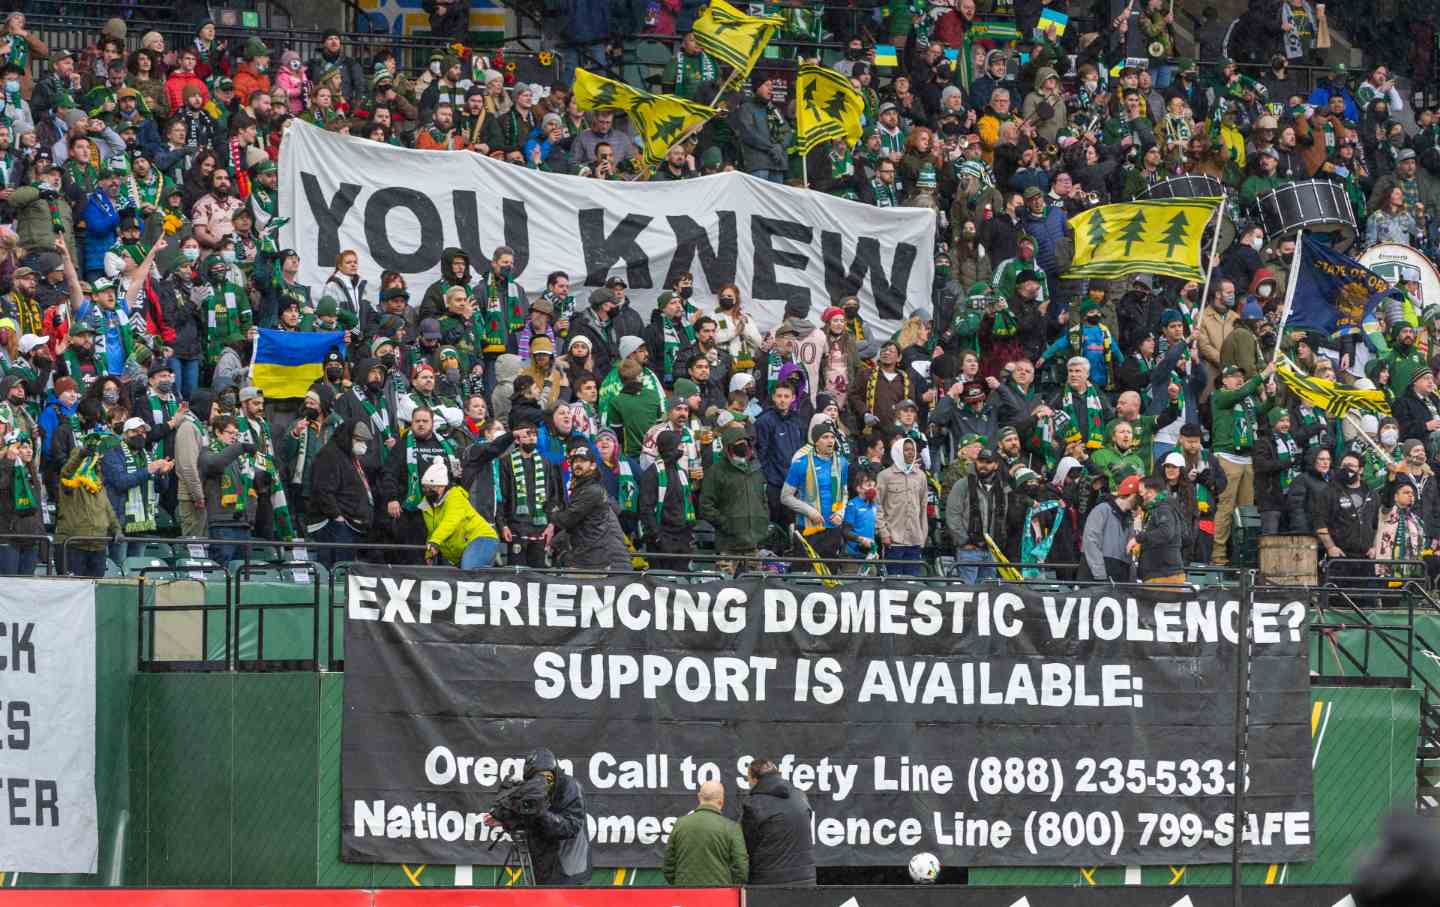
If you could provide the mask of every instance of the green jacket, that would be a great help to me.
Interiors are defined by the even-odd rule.
[[[1212,419],[1212,451],[1238,454],[1248,453],[1248,451],[1237,451],[1235,445],[1233,411],[1243,400],[1254,395],[1261,385],[1261,376],[1257,374],[1235,390],[1228,390],[1220,386],[1211,395]]]
[[[62,481],[59,488],[55,534],[57,544],[74,537],[101,537],[108,538],[121,531],[119,520],[103,486],[97,491],[92,492],[80,486],[68,487]],[[62,480],[72,477],[87,455],[86,448],[76,445],[59,474]],[[101,540],[74,544],[74,548],[91,551],[104,550],[107,544]]]
[[[1259,174],[1252,174],[1245,179],[1240,188],[1240,199],[1243,209],[1248,212],[1258,210],[1257,200],[1259,196],[1288,184],[1292,181],[1278,176],[1263,176]]]
[[[670,836],[664,859],[663,874],[668,884],[679,887],[732,886],[744,884],[748,878],[749,861],[741,826],[708,805],[702,805],[677,821]]]
[[[716,547],[719,552],[749,551],[758,548],[768,534],[770,523],[763,472],[756,461],[750,460],[743,467],[737,466],[727,457],[718,457],[706,470],[702,482],[699,503],[699,516],[714,526],[716,534]]]
[[[55,234],[50,208],[50,202],[41,198],[39,190],[34,186],[21,186],[13,191],[7,203],[16,215],[16,232],[20,244],[28,254],[53,251]],[[64,231],[67,247],[73,251],[78,248],[75,242],[74,220],[71,206],[62,193],[53,200]]]
[[[639,456],[646,432],[660,420],[657,414],[657,393],[642,385],[638,392],[633,393],[622,390],[611,398],[608,408],[602,411],[605,424],[620,431],[623,455],[627,457]]]

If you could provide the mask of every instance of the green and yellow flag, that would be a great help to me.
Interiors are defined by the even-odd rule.
[[[1063,277],[1110,279],[1137,272],[1162,274],[1187,280],[1204,281],[1205,273],[1201,236],[1222,200],[1216,196],[1125,203],[1099,206],[1071,218],[1075,247],[1072,265]]]
[[[654,166],[663,160],[668,150],[694,128],[718,113],[715,108],[670,95],[657,95],[634,88],[628,84],[597,75],[579,67],[573,85],[573,94],[577,107],[582,110],[619,110],[628,116],[634,133],[642,137],[642,160],[648,166]]]
[[[863,98],[846,76],[827,68],[803,63],[799,68],[796,89],[798,99],[796,148],[804,155],[820,143],[836,139],[843,139],[852,146],[859,141],[862,131]]]
[[[786,21],[779,15],[757,17],[748,15],[722,0],[712,0],[705,12],[694,21],[693,28],[697,41],[703,50],[713,58],[730,66],[734,72],[732,79],[744,79],[748,76],[777,28],[783,27]]]
[[[1311,406],[1322,409],[1331,416],[1338,419],[1343,418],[1352,411],[1370,413],[1380,417],[1391,415],[1391,409],[1382,390],[1366,390],[1340,387],[1334,381],[1311,377],[1293,368],[1287,363],[1277,366],[1276,373],[1290,390]]]

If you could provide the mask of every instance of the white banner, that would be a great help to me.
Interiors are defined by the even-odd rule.
[[[21,872],[56,873],[94,873],[97,867],[98,838],[95,782],[95,583],[89,580],[6,578],[0,589],[0,786],[0,867]]]
[[[606,181],[534,171],[467,152],[418,151],[330,133],[296,120],[287,131],[280,158],[282,246],[297,249],[303,262],[299,279],[318,293],[342,249],[358,251],[363,275],[375,289],[383,269],[406,274],[413,305],[438,276],[441,253],[446,246],[463,248],[480,268],[498,245],[516,250],[516,275],[531,297],[543,291],[548,273],[565,270],[580,305],[610,276],[622,277],[639,311],[646,316],[675,273],[693,273],[697,305],[713,311],[715,290],[728,282],[740,287],[744,306],[764,329],[779,323],[787,300],[808,300],[815,323],[822,309],[845,295],[858,295],[864,320],[890,334],[903,316],[930,305],[934,268],[935,213],[921,208],[882,209],[732,173],[675,182]]]

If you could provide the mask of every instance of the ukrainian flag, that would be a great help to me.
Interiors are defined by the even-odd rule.
[[[253,384],[261,390],[267,398],[298,398],[304,396],[313,382],[322,376],[324,358],[333,349],[342,348],[344,332],[311,332],[301,333],[261,328],[256,339],[251,371]]]

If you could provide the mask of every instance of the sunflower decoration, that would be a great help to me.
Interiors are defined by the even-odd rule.
[[[547,50],[543,50],[538,53],[537,59],[539,64],[544,67],[550,67],[553,63],[553,54]]]

